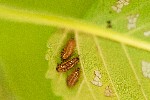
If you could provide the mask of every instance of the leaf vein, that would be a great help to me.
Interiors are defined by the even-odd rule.
[[[147,23],[131,31],[127,32],[127,35],[131,35],[135,33],[137,31],[141,31],[139,30],[146,28],[144,27],[150,26],[150,23]],[[143,31],[142,35],[144,33]]]
[[[78,98],[81,91],[82,87],[85,82],[83,79],[80,85],[76,94],[76,98]]]
[[[130,66],[133,71],[137,81],[140,86],[140,88],[142,92],[145,99],[146,100],[148,100],[142,86],[137,74],[136,73],[135,68],[134,70],[134,66],[129,55],[127,50],[124,44],[121,44],[122,47],[129,62]]]
[[[90,87],[85,74],[83,65],[82,60],[80,57],[80,61],[83,74],[84,79],[87,86],[93,98],[93,100],[97,100],[97,99],[94,94],[91,88],[92,87]],[[80,54],[79,46],[78,43],[79,45],[78,40],[78,33],[79,32],[75,31],[75,35],[76,41],[77,46],[78,54]]]
[[[93,36],[95,43],[98,49],[98,52],[101,58],[103,63],[108,75],[110,81],[113,87],[118,100],[120,100],[119,95],[118,95],[112,80],[110,76],[109,71],[108,71],[106,62],[104,58],[104,54],[103,56],[102,51],[100,45],[99,45],[96,37],[94,36]]]

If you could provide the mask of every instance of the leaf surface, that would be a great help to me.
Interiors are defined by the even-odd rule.
[[[1,0],[0,9],[0,59],[0,75],[2,76],[0,79],[0,93],[3,92],[3,94],[0,94],[0,99],[9,100],[32,100],[36,99],[39,100],[56,99],[69,100],[100,100],[98,99],[107,100],[150,100],[150,78],[144,77],[142,69],[142,61],[150,63],[150,37],[144,35],[144,31],[149,31],[150,26],[149,19],[149,6],[150,2],[145,0],[138,0],[130,1],[128,5],[123,7],[120,13],[113,11],[111,7],[116,4],[116,0],[109,1],[97,0],[62,0],[52,1],[45,0],[43,1],[27,0],[23,2],[16,0]],[[74,38],[76,42],[76,48],[71,58],[79,56],[80,62],[71,70],[65,73],[57,73],[56,68],[57,64],[62,62],[61,57],[61,52],[67,42],[70,38]],[[67,87],[66,82],[67,76],[77,67],[81,68],[79,80],[75,86],[71,88]],[[132,14],[139,14],[136,24],[136,28],[131,30],[127,29],[128,22],[127,17]],[[93,85],[91,81],[95,78],[94,72],[95,70],[99,70],[102,77],[100,81],[103,85],[100,87]],[[108,97],[104,94],[108,85],[111,88],[112,96]],[[112,29],[106,28],[108,19],[112,22]]]

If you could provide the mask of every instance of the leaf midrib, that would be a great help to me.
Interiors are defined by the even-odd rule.
[[[86,33],[95,35],[99,36],[103,38],[105,38],[128,45],[138,48],[143,49],[149,51],[150,51],[150,44],[147,42],[141,41],[134,38],[132,38],[128,36],[126,36],[120,33],[114,32],[112,30],[104,29],[99,26],[89,23],[81,21],[82,20],[77,20],[69,18],[66,18],[54,15],[49,15],[45,14],[37,13],[21,10],[16,9],[0,5],[0,18],[8,20],[11,20],[21,22],[33,23],[34,24],[45,25],[54,26],[62,28],[66,28],[72,30],[80,31]]]

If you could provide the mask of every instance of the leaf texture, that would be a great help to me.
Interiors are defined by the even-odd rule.
[[[66,84],[66,78],[68,75],[68,73],[64,73],[60,74],[56,71],[57,62],[57,58],[58,59],[60,59],[60,53],[62,49],[58,50],[57,54],[56,59],[54,58],[50,59],[49,58],[49,62],[54,63],[49,65],[48,73],[46,75],[46,77],[52,79],[52,85],[54,89],[54,93],[55,93],[60,96],[67,100],[68,98],[72,100],[77,99],[83,99],[82,97],[87,94],[91,97],[84,97],[84,99],[94,100],[103,99],[111,99],[115,100],[117,99],[122,100],[133,99],[148,100],[149,98],[149,93],[145,87],[145,83],[149,86],[149,82],[144,82],[144,85],[142,79],[147,80],[143,78],[142,72],[138,72],[137,71],[137,67],[134,66],[130,57],[126,46],[122,44],[103,39],[102,39],[82,33],[74,32],[77,46],[77,52],[79,55],[80,60],[80,64],[79,66],[81,69],[81,76],[79,79],[79,81],[76,86],[72,88],[68,88]],[[102,77],[101,81],[103,85],[101,86],[103,87],[98,87],[92,84],[91,81],[94,77],[94,71],[98,69],[101,73]],[[113,96],[111,97],[106,97],[104,93],[107,86],[111,87],[113,91]],[[53,44],[50,42],[54,42],[51,38],[48,43],[49,44]],[[48,55],[53,55],[53,52],[49,52]],[[62,96],[64,89],[66,93],[67,94],[63,95]],[[56,61],[56,62],[51,62],[52,60],[53,59]],[[141,67],[140,65],[139,70],[142,71]],[[54,74],[56,75],[51,78],[52,77],[50,76]],[[58,84],[62,84],[61,86]],[[62,33],[65,34],[67,33]]]
[[[128,5],[122,7],[120,14],[116,12],[111,8],[117,4],[117,0],[71,0],[45,0],[41,1],[29,0],[22,1],[14,0],[0,0],[0,53],[0,99],[5,100],[45,100],[49,99],[58,100],[128,100],[150,100],[150,77],[145,77],[142,68],[144,67],[143,62],[147,63],[146,68],[150,67],[148,64],[150,63],[150,37],[144,35],[144,32],[149,31],[150,27],[149,18],[150,14],[149,11],[150,7],[149,6],[150,2],[145,0],[130,0]],[[56,66],[62,62],[61,56],[61,52],[65,46],[68,40],[73,38],[76,42],[76,47],[74,52],[69,59],[76,57],[79,57],[80,61],[75,67],[65,73],[60,73],[56,71]],[[67,76],[78,66],[80,69],[80,77],[75,87],[69,88],[66,83]],[[129,30],[128,27],[128,16],[139,14],[139,16],[136,22],[136,28]],[[100,71],[101,79],[95,79],[94,71]],[[99,80],[102,86],[97,86],[92,83],[93,80]],[[112,28],[107,27],[109,20],[112,24]],[[106,96],[106,92],[111,94],[110,96]],[[150,73],[147,69],[147,74],[150,75]],[[110,91],[106,91],[109,87]],[[47,48],[44,44],[47,43]]]

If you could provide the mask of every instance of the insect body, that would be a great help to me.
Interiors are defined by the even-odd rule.
[[[108,20],[107,23],[107,28],[112,28],[112,25],[110,20]]]
[[[75,69],[73,72],[72,72],[70,76],[68,76],[67,81],[67,85],[70,87],[74,86],[78,80],[80,72],[80,70],[79,72],[80,68]]]
[[[63,62],[57,66],[56,70],[59,72],[65,72],[70,69],[79,62],[79,58],[77,57],[75,58],[74,58],[65,62]]]
[[[72,40],[69,40],[66,46],[63,50],[61,54],[62,58],[62,59],[66,59],[73,53],[75,46],[75,40],[71,39]]]

